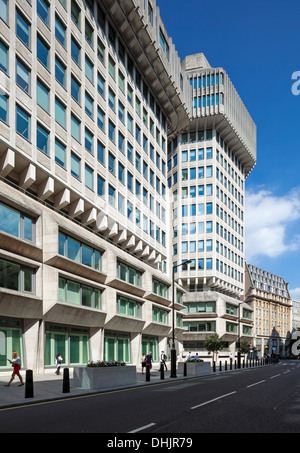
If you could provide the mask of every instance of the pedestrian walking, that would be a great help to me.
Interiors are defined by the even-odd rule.
[[[10,381],[4,386],[8,387],[14,379],[16,375],[19,377],[20,382],[19,386],[25,385],[24,384],[22,377],[20,373],[21,365],[21,360],[17,351],[13,351],[12,354],[13,360],[7,359],[12,365],[13,367],[13,372]]]
[[[56,369],[55,373],[58,375],[60,375],[60,371],[61,365],[63,361],[63,359],[60,353],[59,352],[56,356],[55,361],[56,365]]]
[[[167,367],[166,363],[167,357],[165,353],[163,352],[165,351],[161,351],[161,356],[160,358],[161,366],[164,366],[166,371],[167,371]]]
[[[146,368],[146,355],[147,354],[143,353],[141,361],[142,369],[142,375],[144,372],[144,368]]]
[[[146,366],[149,366],[149,370],[153,369],[152,368],[152,362],[153,356],[152,358],[152,354],[151,350],[147,356],[146,354]]]

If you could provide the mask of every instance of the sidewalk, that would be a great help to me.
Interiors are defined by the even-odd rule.
[[[19,386],[20,382],[17,376],[9,387],[5,387],[10,378],[9,376],[6,377],[0,376],[0,409],[17,406],[37,403],[59,399],[64,399],[76,396],[88,395],[95,393],[102,393],[108,391],[121,389],[162,383],[168,381],[174,381],[190,379],[190,376],[184,376],[177,373],[177,378],[170,378],[170,370],[164,372],[164,380],[161,379],[160,372],[151,369],[150,381],[146,381],[146,375],[138,371],[136,384],[132,386],[124,386],[109,388],[98,390],[92,390],[80,388],[73,385],[73,374],[70,369],[70,393],[63,393],[63,369],[61,375],[57,376],[53,369],[53,374],[37,375],[33,375],[33,398],[25,398],[25,386]],[[25,384],[25,373],[23,369],[22,376]]]

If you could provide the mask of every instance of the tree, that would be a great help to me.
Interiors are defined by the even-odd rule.
[[[245,340],[241,343],[240,348],[240,350],[241,354],[246,355],[248,355],[250,351],[251,347],[251,344],[246,340]]]
[[[216,333],[207,337],[204,343],[205,347],[209,353],[213,353],[212,359],[214,362],[215,358],[215,354],[216,356],[220,350],[221,351],[223,348],[223,343],[217,333]]]

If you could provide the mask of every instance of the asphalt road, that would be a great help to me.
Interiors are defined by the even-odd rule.
[[[113,434],[130,433],[135,435],[149,433],[153,436],[167,434],[187,437],[190,433],[300,433],[300,363],[287,361],[270,367],[261,367],[181,381],[164,382],[147,387],[136,388],[73,398],[54,402],[37,403],[27,406],[0,410],[0,433],[109,433]]]

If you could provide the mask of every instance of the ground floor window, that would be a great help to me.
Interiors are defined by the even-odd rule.
[[[18,321],[6,319],[0,319],[0,368],[8,368],[10,365],[7,359],[11,360],[13,351],[18,351],[21,361],[22,366],[24,365],[23,350],[23,345],[22,334],[23,330],[21,326],[21,321]]]
[[[118,360],[123,361],[129,363],[131,359],[130,348],[130,336],[128,333],[114,332],[110,332],[108,331],[104,333],[104,360],[107,361]]]
[[[145,353],[146,355],[151,351],[152,353],[153,361],[158,361],[159,355],[158,346],[159,348],[158,342],[158,338],[153,336],[147,336],[143,335],[142,338],[142,348],[141,352],[142,354]]]
[[[78,327],[52,325],[48,325],[46,328],[45,355],[45,366],[55,366],[55,358],[56,354],[61,353],[63,360],[63,365],[83,365],[87,363],[89,359],[89,331],[90,330]]]

